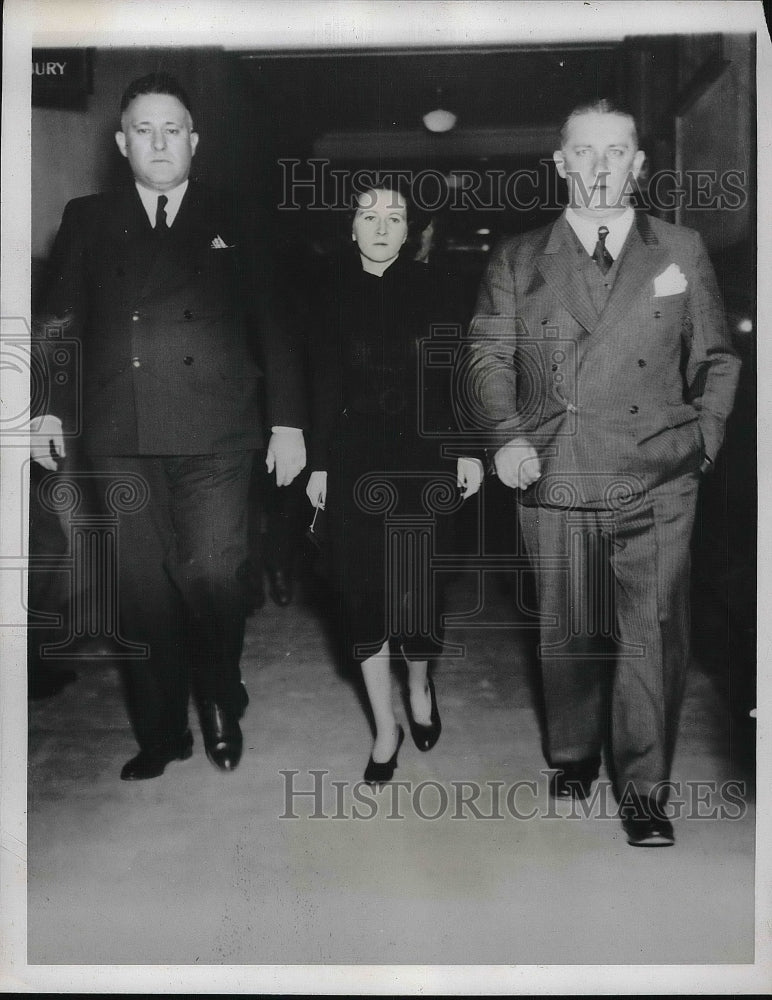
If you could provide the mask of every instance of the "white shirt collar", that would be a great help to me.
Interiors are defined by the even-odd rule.
[[[160,192],[150,189],[135,181],[135,185],[151,225],[155,226],[158,198],[160,194],[165,194],[168,200],[165,208],[167,219],[167,225],[171,226],[179,210],[182,199],[188,187],[188,178],[178,186],[168,191]]]
[[[606,241],[606,247],[614,260],[619,256],[627,236],[634,221],[635,215],[633,208],[628,206],[622,215],[610,219],[596,220],[588,219],[579,215],[570,207],[566,208],[565,216],[566,220],[576,234],[588,254],[592,255],[598,240],[598,230],[601,225],[606,226],[609,231]]]

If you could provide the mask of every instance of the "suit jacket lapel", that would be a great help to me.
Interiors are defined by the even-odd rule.
[[[599,318],[580,267],[574,241],[571,237],[565,215],[556,221],[551,231],[547,244],[542,254],[536,258],[536,267],[566,308],[582,327],[591,333],[598,324]]]
[[[143,287],[153,263],[154,233],[136,189],[133,185],[119,191],[116,196],[115,207],[109,222],[102,230],[109,246],[119,248],[118,268],[133,290],[134,295]]]
[[[151,227],[151,233],[153,237],[153,249],[142,287],[141,293],[146,296],[153,290],[163,285],[173,284],[180,274],[187,275],[190,257],[195,247],[195,237],[194,232],[200,217],[198,193],[194,183],[190,181],[173,224],[164,236],[157,239]]]
[[[649,223],[648,217],[639,211],[636,215],[636,223],[631,229],[624,252],[619,264],[619,270],[595,331],[595,339],[616,327],[628,312],[632,301],[640,295],[654,278],[666,265],[667,249],[661,246]]]

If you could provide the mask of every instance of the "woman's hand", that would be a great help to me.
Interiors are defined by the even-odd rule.
[[[314,471],[310,475],[306,489],[306,493],[313,507],[325,508],[327,483],[327,471]]]
[[[475,458],[458,457],[457,462],[457,483],[462,492],[463,499],[467,499],[477,493],[480,488],[482,482],[484,471],[482,462]]]

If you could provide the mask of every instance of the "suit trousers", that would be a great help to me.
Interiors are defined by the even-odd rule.
[[[292,577],[301,551],[305,531],[313,515],[305,490],[309,476],[307,471],[300,474],[287,486],[277,487],[274,475],[268,473],[265,464],[265,450],[257,452],[251,480],[249,505],[250,523],[250,558],[253,579],[260,582],[261,588],[263,568],[272,573],[279,571]]]
[[[36,462],[30,462],[29,511],[28,628],[27,632],[28,676],[32,680],[35,670],[44,666],[41,650],[44,645],[66,641],[66,628],[54,623],[53,619],[65,616],[70,596],[65,573],[56,569],[57,563],[61,560],[62,570],[66,570],[68,538],[60,518],[41,501],[41,492],[52,479],[57,480],[59,476],[57,472],[45,470]],[[43,624],[47,617],[51,623]]]
[[[686,475],[648,491],[616,510],[575,510],[518,505],[522,534],[535,575],[541,623],[539,653],[543,684],[550,765],[598,758],[607,739],[609,770],[620,793],[630,785],[639,795],[649,795],[656,785],[669,777],[689,655],[689,616],[690,546],[698,487],[697,475]]]
[[[140,747],[145,750],[177,737],[186,729],[190,686],[200,700],[212,700],[238,716],[244,708],[239,664],[243,643],[246,612],[247,549],[247,498],[254,451],[244,451],[188,456],[91,457],[92,470],[114,476],[117,489],[123,475],[142,478],[147,489],[147,502],[120,515],[117,545],[117,572],[120,637],[148,648],[143,659],[125,661],[123,672],[130,718]]]

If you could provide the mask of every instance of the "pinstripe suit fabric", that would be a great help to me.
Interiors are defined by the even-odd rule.
[[[541,460],[541,479],[518,495],[521,530],[536,575],[542,620],[540,649],[550,760],[555,764],[598,756],[610,723],[609,762],[620,788],[630,782],[644,795],[669,774],[689,647],[689,553],[700,467],[706,455],[714,459],[721,445],[740,367],[730,342],[713,271],[698,234],[639,214],[614,267],[604,279],[586,270],[589,259],[562,216],[555,224],[503,242],[493,255],[480,289],[462,381],[494,448],[521,436],[535,447]],[[682,281],[667,285],[659,276],[677,269]]]

